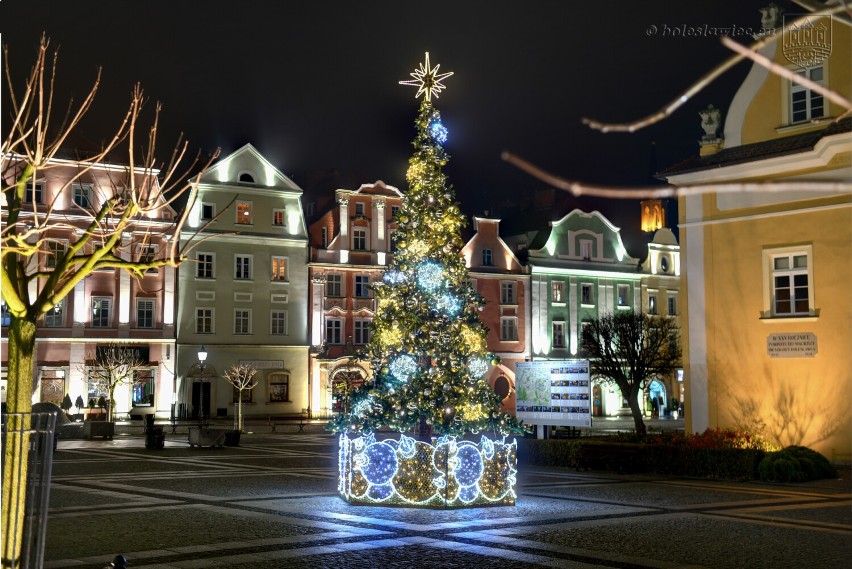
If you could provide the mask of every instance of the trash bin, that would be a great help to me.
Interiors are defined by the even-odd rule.
[[[44,548],[46,534],[56,419],[56,413],[2,413],[2,469],[6,474],[3,479],[3,500],[10,500],[9,506],[11,514],[3,533],[2,557],[4,566],[39,569],[43,566]],[[13,538],[18,535],[22,536],[20,543]]]

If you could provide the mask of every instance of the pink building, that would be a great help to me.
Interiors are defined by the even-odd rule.
[[[402,193],[396,188],[378,181],[373,184],[365,184],[356,190],[336,189],[336,205],[309,226],[310,249],[309,284],[310,382],[312,407],[318,415],[328,415],[336,411],[341,392],[364,381],[371,374],[366,363],[354,361],[353,356],[369,339],[371,322],[375,315],[375,298],[368,285],[382,278],[392,256],[392,234],[397,224],[392,219],[402,204]]]
[[[114,409],[117,414],[127,413],[135,406],[140,414],[157,413],[167,416],[171,409],[174,378],[175,320],[175,270],[172,266],[150,270],[137,280],[128,273],[114,269],[96,271],[76,285],[71,293],[39,320],[36,347],[33,402],[61,402],[67,393],[73,402],[80,396],[84,402],[109,395],[95,382],[89,382],[88,375],[100,351],[113,346],[133,351],[148,365],[136,372],[133,384],[120,387],[115,394]],[[56,159],[28,187],[20,221],[24,223],[35,214],[43,218],[51,207],[51,216],[67,226],[44,235],[42,254],[31,259],[31,270],[49,274],[54,268],[57,255],[62,255],[91,221],[91,212],[98,210],[105,199],[129,186],[128,167],[114,164],[96,164],[81,175],[78,161]],[[132,230],[123,234],[121,244],[114,252],[124,260],[157,259],[169,245],[167,238],[175,223],[175,211],[163,202],[149,217],[134,224]],[[8,359],[7,330],[9,315],[4,304],[2,308],[2,385],[4,400]],[[147,187],[153,195],[159,195],[158,172],[139,170],[134,173],[136,187]],[[38,294],[45,278],[30,282],[30,295]]]
[[[529,356],[528,341],[530,331],[528,317],[530,277],[526,269],[499,235],[499,219],[473,217],[474,235],[462,249],[461,253],[465,260],[473,287],[487,300],[481,315],[482,322],[488,329],[487,341],[488,349],[501,359],[499,365],[492,367],[487,376],[489,382],[496,391],[504,396],[502,409],[513,414],[515,409],[515,364]]]

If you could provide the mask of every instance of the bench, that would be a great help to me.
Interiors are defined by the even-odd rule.
[[[307,409],[305,409],[300,413],[292,413],[272,415],[269,418],[268,423],[271,429],[271,432],[276,432],[276,426],[279,425],[291,424],[298,425],[299,429],[299,432],[304,432],[304,428],[309,419]]]

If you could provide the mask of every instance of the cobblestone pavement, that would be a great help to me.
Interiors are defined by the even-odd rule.
[[[801,485],[777,485],[638,476],[524,466],[524,440],[519,441],[520,476],[516,506],[445,511],[351,506],[336,495],[337,438],[312,426],[301,434],[292,425],[273,433],[244,434],[239,447],[189,448],[186,433],[167,434],[165,450],[147,450],[137,426],[109,441],[61,440],[55,456],[44,568],[104,568],[118,552],[128,557],[130,569],[155,568],[405,568],[630,568],[634,569],[796,567],[847,568],[852,550],[852,486],[848,470],[841,479]]]

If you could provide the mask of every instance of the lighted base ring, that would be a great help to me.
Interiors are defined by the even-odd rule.
[[[349,504],[427,508],[460,508],[515,505],[515,488],[517,472],[517,441],[495,440],[482,437],[479,443],[445,436],[429,444],[401,434],[383,433],[380,439],[373,435],[355,436],[341,434],[339,441],[339,493]]]

